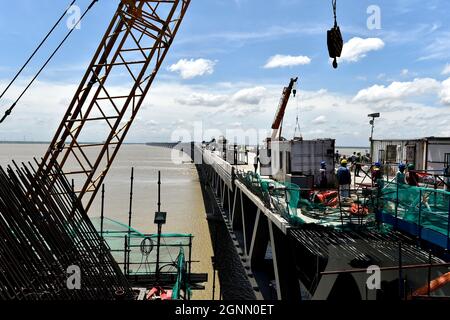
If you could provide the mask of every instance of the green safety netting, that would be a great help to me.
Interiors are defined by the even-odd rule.
[[[271,193],[272,197],[272,202],[277,211],[284,217],[287,217],[289,222],[293,224],[298,223],[304,222],[299,218],[298,213],[299,212],[298,207],[300,196],[300,191],[299,187],[295,184],[287,182],[271,182],[273,188]]]
[[[127,225],[117,221],[107,218],[103,218],[103,237],[113,256],[123,269],[126,257],[125,248],[125,242],[129,252],[129,269],[127,274],[132,275],[146,275],[156,273],[157,249],[157,234],[146,235]],[[178,300],[180,292],[183,288],[189,292],[189,284],[186,283],[188,270],[187,266],[190,261],[191,248],[193,236],[190,234],[168,234],[166,233],[161,235],[159,269],[161,273],[171,274],[175,275],[177,280],[174,286],[173,298]],[[101,230],[101,219],[96,217],[91,220],[99,234]],[[190,258],[186,262],[186,256]]]
[[[300,188],[295,184],[287,182],[277,182],[273,180],[261,178],[257,173],[252,172],[240,172],[237,176],[240,181],[250,190],[260,198],[261,198],[266,205],[272,204],[276,211],[282,216],[292,223],[300,223],[304,222],[298,217],[298,207],[300,196]]]
[[[240,172],[237,176],[240,181],[244,183],[244,185],[260,198],[262,199],[265,204],[270,203],[269,184],[269,180],[262,179],[257,173],[251,172]]]
[[[236,175],[240,181],[245,184],[247,188],[263,200],[266,205],[272,208],[292,224],[295,225],[314,222],[314,223],[338,227],[342,224],[342,213],[344,210],[344,216],[348,215],[345,211],[349,209],[348,205],[345,207],[340,207],[337,196],[337,190],[333,190],[329,200],[333,203],[318,201],[317,195],[319,191],[315,192],[301,191],[298,185],[288,182],[279,182],[269,179],[261,178],[257,173],[251,172],[240,172]],[[359,204],[362,208],[368,209],[369,205],[367,198],[362,197],[352,201]],[[370,216],[370,219],[364,218],[368,221],[374,217]],[[313,219],[309,221],[306,217]]]
[[[380,191],[376,204],[382,212],[416,224],[423,227],[436,231],[447,236],[450,210],[450,193],[440,189],[410,186],[405,184],[398,184],[393,181],[385,181],[384,186]]]
[[[185,257],[183,248],[180,248],[180,250],[176,263],[178,272],[177,277],[177,279],[172,291],[172,300],[176,300],[180,299],[180,293],[183,288],[183,285],[187,283],[187,273]],[[186,287],[185,290],[187,289]]]

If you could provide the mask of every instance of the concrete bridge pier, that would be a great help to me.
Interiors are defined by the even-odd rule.
[[[273,222],[269,221],[269,228],[270,242],[273,260],[273,265],[276,283],[276,288],[278,300],[299,301],[301,300],[301,294],[299,281],[297,275],[296,265],[293,260],[294,256],[294,252],[293,243],[279,229],[274,226]]]
[[[293,300],[301,300],[300,289],[294,262],[292,260],[294,251],[288,238],[263,212],[242,190],[237,188],[234,196],[232,216],[232,225],[245,255],[243,259],[247,268],[255,278],[262,293],[266,299]],[[273,289],[276,293],[276,297],[271,290],[271,280],[275,279],[275,286]],[[271,266],[267,264],[272,260]],[[269,258],[271,253],[272,259]]]

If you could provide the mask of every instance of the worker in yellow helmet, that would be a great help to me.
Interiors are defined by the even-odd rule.
[[[341,160],[341,165],[337,171],[337,178],[340,189],[341,197],[345,198],[349,198],[350,197],[350,193],[351,175],[350,171],[347,167],[348,162],[346,159],[342,159],[344,160]]]

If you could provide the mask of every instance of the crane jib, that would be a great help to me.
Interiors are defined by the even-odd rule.
[[[296,93],[295,86],[298,80],[298,77],[294,78],[291,78],[289,85],[283,89],[282,97],[281,97],[279,105],[273,122],[271,127],[273,131],[272,135],[272,139],[275,139],[280,130],[281,126],[285,113],[286,108],[289,101],[290,96],[293,91],[295,96]]]
[[[139,110],[172,43],[190,3],[190,0],[128,1],[123,0],[119,5],[69,106],[46,153],[41,161],[37,175],[48,175],[55,165],[59,166],[67,177],[74,179],[78,198],[83,201],[86,210],[88,210],[125,138],[128,131]],[[98,143],[84,143],[86,135],[96,133]],[[112,79],[122,76],[121,81],[124,85],[119,88]]]

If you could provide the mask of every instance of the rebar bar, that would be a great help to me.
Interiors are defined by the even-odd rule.
[[[0,167],[0,299],[35,300],[116,300],[116,292],[122,290],[131,298],[131,289],[123,273],[94,227],[75,194],[71,184],[58,167],[52,168],[49,176],[36,178],[36,171],[31,163],[18,165],[14,160],[12,165],[5,168]],[[80,267],[81,289],[69,289],[68,282],[71,275],[67,269],[72,266]]]

